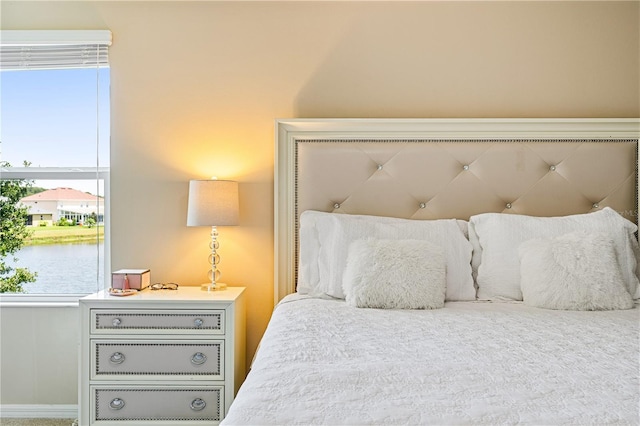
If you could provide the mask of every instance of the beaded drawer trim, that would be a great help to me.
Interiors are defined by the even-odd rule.
[[[221,367],[223,352],[221,343],[205,344],[201,344],[157,343],[96,343],[95,366],[96,366],[95,375],[152,375],[167,376],[194,375],[198,376],[221,375],[222,368]],[[217,349],[217,361],[214,366],[214,371],[199,371],[195,370],[179,372],[165,371],[100,371],[100,359],[101,349],[107,350],[110,348],[135,347],[156,347],[160,348],[169,346],[174,347],[186,347],[191,346],[196,351],[204,347]]]
[[[94,421],[106,420],[121,421],[220,421],[221,407],[221,389],[172,389],[168,390],[164,389],[128,389],[120,388],[110,389],[97,389],[95,393],[95,403],[96,411]],[[195,417],[177,416],[168,416],[164,417],[160,416],[155,417],[143,416],[121,417],[109,416],[100,412],[100,392],[121,392],[134,393],[165,392],[181,393],[188,392],[196,392],[200,394],[205,393],[211,393],[217,407],[216,412],[214,416]]]
[[[124,329],[133,330],[131,329],[140,330],[158,329],[175,330],[222,330],[222,312],[218,312],[209,314],[195,315],[191,313],[186,314],[174,313],[159,314],[153,313],[132,313],[110,312],[108,313],[99,313],[95,315],[95,327],[99,330],[120,330]],[[190,319],[205,318],[213,321],[212,325],[205,322],[202,326],[198,327],[194,325],[144,325],[136,324],[130,325],[124,324],[116,326],[112,324],[113,317],[124,318],[177,318],[177,317]],[[103,320],[106,323],[102,324]]]

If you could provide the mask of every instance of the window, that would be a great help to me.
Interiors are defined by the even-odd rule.
[[[11,269],[25,268],[37,274],[35,282],[24,282],[22,286],[25,296],[82,295],[103,289],[109,269],[109,145],[110,115],[108,51],[112,34],[108,31],[2,31],[0,38],[0,101],[2,106],[0,114],[0,182],[28,182],[31,186],[17,205],[27,208],[26,223],[30,236],[19,250],[2,259]],[[0,203],[7,203],[3,193]]]

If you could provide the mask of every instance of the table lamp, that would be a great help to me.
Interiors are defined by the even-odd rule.
[[[225,226],[238,225],[239,217],[238,183],[234,181],[214,179],[210,180],[190,180],[189,187],[187,221],[187,226],[211,226],[211,236],[209,262],[211,266],[209,273],[210,283],[202,285],[202,290],[211,291],[224,289],[227,285],[217,282],[221,275],[218,269],[220,258],[218,251],[219,246],[217,226]]]

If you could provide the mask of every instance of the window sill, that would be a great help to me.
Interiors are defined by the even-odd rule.
[[[0,294],[0,307],[78,307],[78,299],[80,299],[88,294],[40,294],[36,295],[16,294]]]

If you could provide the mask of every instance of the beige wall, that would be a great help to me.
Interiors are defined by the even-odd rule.
[[[75,404],[77,400],[77,381],[79,338],[79,315],[77,307],[42,307],[35,309],[3,306],[0,310],[0,335],[2,339],[0,363],[1,387],[1,404]]]
[[[153,281],[174,281],[191,286],[206,280],[209,230],[185,227],[188,179],[215,176],[240,181],[241,201],[241,226],[221,229],[222,270],[227,284],[248,286],[248,355],[250,360],[269,319],[273,297],[273,180],[274,118],[301,117],[640,117],[640,33],[639,2],[207,2],[33,2],[1,1],[2,29],[109,29],[114,33],[110,56],[112,79],[112,268],[150,267]],[[7,403],[6,389],[10,386],[35,386],[30,383],[8,383],[3,377],[2,402]],[[3,333],[2,356],[12,353],[11,337]],[[19,329],[18,314],[2,315]],[[44,403],[27,397],[24,403]]]

